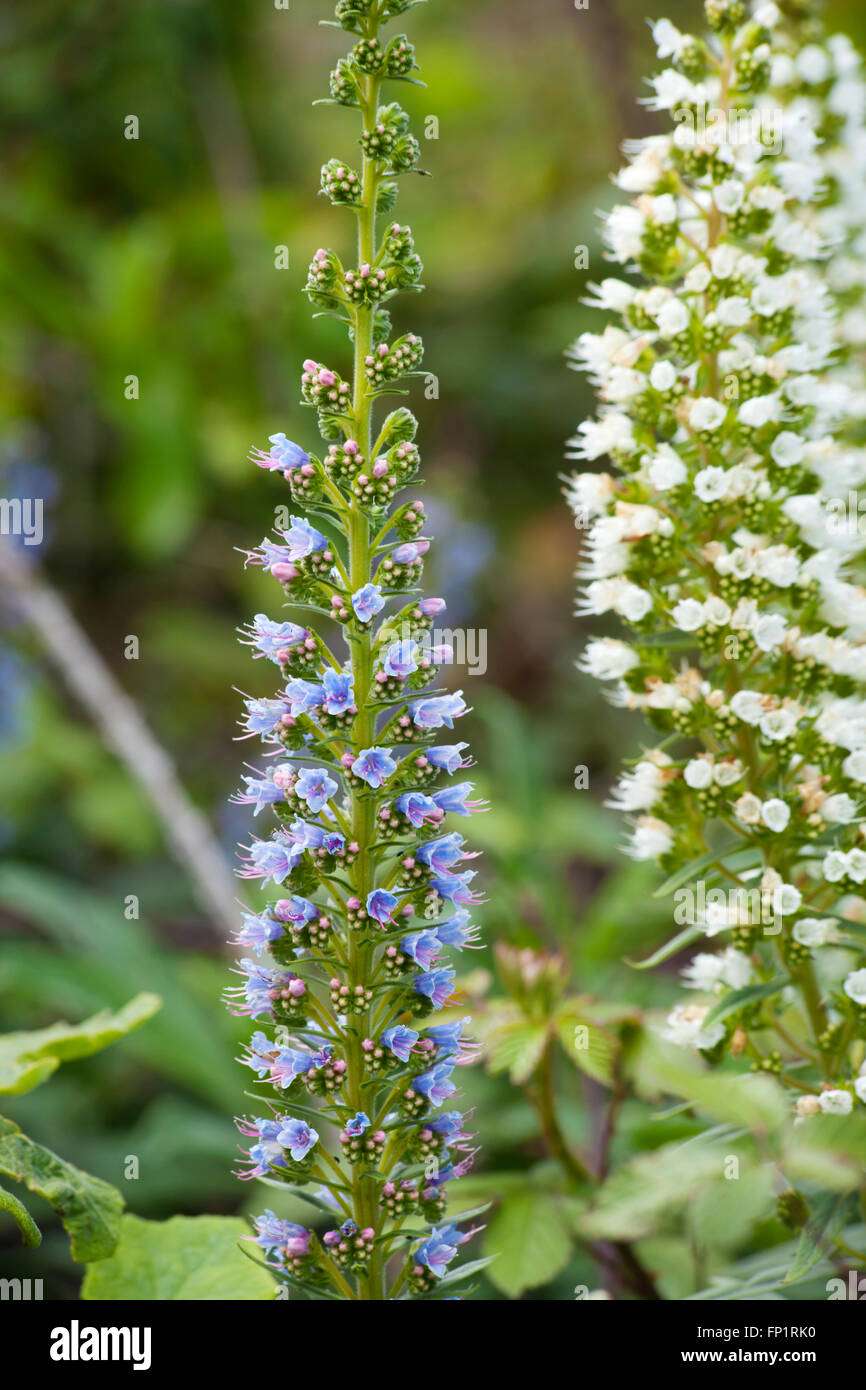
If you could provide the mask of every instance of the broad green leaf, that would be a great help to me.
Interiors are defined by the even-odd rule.
[[[668,1144],[652,1152],[639,1155],[615,1171],[602,1187],[592,1208],[578,1218],[577,1229],[585,1237],[607,1239],[638,1239],[651,1234],[662,1220],[681,1208],[695,1192],[714,1180],[723,1184],[726,1153],[718,1146]]]
[[[107,1047],[149,1019],[162,1005],[157,995],[143,993],[138,995],[119,1011],[103,1010],[76,1026],[62,1021],[40,1030],[0,1035],[0,1094],[21,1094],[44,1082],[62,1062],[91,1055]]]
[[[245,1251],[237,1245],[240,1238],[251,1235],[248,1225],[240,1218],[216,1216],[176,1216],[164,1222],[150,1221],[128,1214],[122,1218],[118,1247],[112,1256],[87,1269],[82,1289],[83,1300],[208,1301],[266,1301],[274,1298],[278,1284],[267,1271],[245,1257]]]
[[[0,1185],[0,1211],[6,1211],[14,1218],[20,1229],[24,1246],[35,1247],[41,1243],[41,1232],[22,1202]]]
[[[557,1011],[556,1022],[559,1040],[568,1058],[584,1072],[600,1082],[607,1084],[611,1082],[617,1045],[614,1037],[599,1027],[567,1001],[565,1005]]]
[[[490,1071],[495,1075],[507,1071],[514,1084],[521,1084],[529,1079],[541,1060],[548,1042],[547,1025],[526,1020],[515,1019],[494,1027],[484,1040]]]
[[[702,1027],[707,1028],[715,1023],[722,1022],[732,1014],[747,1006],[760,1000],[772,997],[780,992],[790,981],[789,976],[780,976],[763,984],[750,985],[730,992],[715,1005],[706,1016]]]
[[[56,1210],[70,1237],[72,1258],[83,1263],[103,1259],[115,1249],[124,1201],[120,1194],[112,1185],[78,1169],[28,1138],[8,1119],[0,1117],[0,1171],[42,1197]]]
[[[489,1277],[496,1286],[510,1297],[516,1297],[526,1289],[542,1285],[555,1276],[568,1260],[572,1248],[567,1226],[556,1202],[543,1192],[523,1191],[507,1197],[485,1230],[484,1247],[487,1255],[499,1255],[491,1266]]]

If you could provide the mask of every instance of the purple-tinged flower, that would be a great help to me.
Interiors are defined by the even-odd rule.
[[[457,1088],[450,1078],[455,1062],[449,1058],[439,1062],[429,1070],[413,1078],[412,1085],[413,1089],[421,1093],[435,1106],[439,1106],[448,1098],[456,1093]]]
[[[248,735],[271,733],[283,724],[284,718],[289,712],[287,704],[281,699],[250,699],[243,700],[248,714],[246,720],[241,721],[241,727],[246,730]]]
[[[446,1112],[425,1121],[425,1127],[444,1138],[446,1147],[452,1144],[458,1144],[468,1140],[472,1137],[463,1128],[464,1117],[458,1110]]]
[[[419,1037],[418,1032],[403,1025],[396,1025],[383,1032],[381,1039],[382,1043],[403,1063],[408,1063],[413,1048]]]
[[[302,850],[337,855],[341,854],[345,848],[345,838],[339,833],[328,831],[321,826],[314,823],[298,819],[292,823],[290,834],[296,845]]]
[[[448,1225],[439,1228],[433,1227],[428,1237],[416,1248],[413,1257],[416,1263],[426,1266],[438,1278],[442,1278],[446,1271],[448,1265],[456,1256],[460,1245],[470,1239],[474,1231],[462,1232],[454,1225]]]
[[[432,797],[417,791],[402,794],[394,803],[397,811],[408,819],[415,828],[419,828],[428,823],[434,823],[440,821],[444,815]]]
[[[279,1143],[288,1150],[294,1162],[300,1162],[315,1145],[319,1138],[318,1133],[303,1120],[285,1116],[278,1137]]]
[[[329,668],[324,674],[322,684],[324,691],[324,709],[329,715],[337,716],[353,709],[354,705],[354,676],[350,673],[339,672]]]
[[[317,1063],[313,1055],[290,1047],[280,1047],[270,1069],[270,1075],[273,1083],[284,1089],[288,1088],[298,1077],[305,1076],[322,1064]]]
[[[284,1252],[296,1259],[309,1254],[312,1232],[297,1223],[278,1218],[271,1210],[267,1210],[261,1215],[253,1218],[253,1225],[257,1233],[256,1237],[246,1236],[242,1238],[253,1242],[269,1255],[278,1255]]]
[[[242,912],[243,925],[235,934],[233,939],[235,944],[250,948],[259,956],[272,941],[279,939],[283,933],[282,924],[272,916],[270,908],[257,915],[247,912]]]
[[[389,750],[384,748],[372,747],[361,751],[351,766],[352,773],[361,779],[374,789],[380,789],[396,770],[397,765]]]
[[[295,786],[295,791],[298,797],[305,801],[312,814],[318,814],[339,788],[339,784],[321,768],[303,768],[299,774]]]
[[[445,813],[466,816],[489,809],[488,804],[481,800],[468,800],[469,796],[474,789],[474,784],[467,782],[446,787],[431,794],[432,799],[437,807]]]
[[[429,998],[436,1009],[442,1009],[450,996],[456,974],[455,970],[439,967],[417,975],[412,982],[415,991]]]
[[[435,1026],[426,1030],[425,1037],[432,1040],[442,1055],[455,1055],[460,1061],[470,1059],[477,1049],[477,1045],[462,1036],[464,1028],[471,1020],[468,1016],[462,1019],[452,1023]]]
[[[270,450],[266,452],[256,448],[251,451],[250,457],[259,467],[272,471],[288,472],[310,462],[310,456],[297,444],[287,439],[285,433],[282,432],[269,436]]]
[[[296,978],[291,972],[274,969],[252,959],[244,958],[233,972],[245,977],[243,985],[226,990],[227,1007],[236,1016],[258,1017],[264,1015],[273,1016],[273,999],[284,989],[288,989]]]
[[[303,713],[311,714],[322,704],[325,697],[325,691],[321,684],[301,678],[293,678],[288,683],[285,689],[285,696],[291,705],[291,713],[294,718]]]
[[[260,878],[279,886],[301,859],[303,850],[300,846],[287,843],[281,839],[268,840],[255,840],[250,847],[244,847],[247,851],[246,856],[241,856],[244,867],[238,871],[239,876],[246,878]]]
[[[314,553],[319,553],[325,550],[328,545],[327,538],[313,527],[306,519],[293,516],[290,519],[290,528],[285,533],[280,533],[287,544],[292,562],[296,562]]]
[[[264,656],[277,664],[288,660],[290,649],[305,641],[309,634],[308,630],[297,624],[289,621],[279,622],[269,619],[265,614],[257,614],[253,622],[239,629],[243,635],[242,639],[246,644],[255,648],[257,657]]]
[[[252,550],[243,552],[246,556],[245,566],[252,565],[266,569],[276,577],[281,578],[286,578],[290,572],[294,571],[294,564],[291,551],[288,547],[278,544],[265,536],[259,546]]]
[[[459,950],[469,947],[473,947],[478,939],[479,929],[469,921],[469,912],[462,908],[457,911],[453,917],[445,919],[436,924],[434,929],[442,946],[452,946]]]
[[[278,900],[273,907],[274,916],[282,923],[288,922],[300,926],[309,921],[315,920],[319,916],[320,908],[310,900],[299,895],[294,895],[290,898]]]
[[[469,885],[476,876],[474,871],[469,870],[459,874],[450,874],[446,877],[435,877],[431,879],[430,886],[439,896],[448,901],[458,904],[469,906],[475,906],[483,901],[483,896],[472,891]]]
[[[414,542],[407,542],[396,547],[391,553],[392,560],[398,565],[412,565],[426,553],[427,545]]]
[[[363,623],[370,622],[375,615],[383,608],[385,603],[380,586],[369,582],[353,593],[351,601],[352,607],[359,621]]]
[[[400,947],[423,971],[428,971],[438,957],[441,952],[441,944],[434,929],[427,929],[411,934],[401,940]]]
[[[446,610],[447,606],[445,599],[437,597],[429,597],[419,600],[417,607],[423,616],[428,618],[438,616]]]
[[[273,777],[274,769],[270,769],[261,779],[242,773],[242,779],[247,785],[246,792],[239,790],[231,799],[233,804],[254,806],[254,815],[258,815],[259,811],[266,806],[276,804],[284,799],[284,789],[276,785]]]
[[[386,675],[403,681],[412,673],[418,669],[415,657],[417,653],[417,644],[410,640],[402,640],[391,645],[388,649],[383,660],[382,668]]]
[[[248,1149],[248,1156],[253,1166],[247,1171],[236,1175],[242,1178],[247,1179],[266,1176],[272,1169],[287,1169],[284,1149],[279,1139],[282,1124],[281,1120],[256,1118],[251,1121],[245,1120],[236,1121],[237,1127],[242,1134],[257,1141]]]
[[[461,691],[420,700],[410,705],[410,713],[416,727],[423,729],[433,729],[442,727],[453,728],[453,720],[468,712]]]
[[[477,856],[464,850],[465,840],[457,831],[434,840],[425,842],[415,850],[415,858],[427,866],[433,872],[439,874],[448,874],[455,865],[465,859]]]
[[[431,747],[425,750],[425,756],[430,764],[445,771],[451,775],[472,765],[472,759],[463,758],[463,750],[469,746],[465,741],[452,745],[443,745]]]
[[[365,1112],[357,1111],[355,1116],[348,1120],[344,1126],[344,1133],[351,1137],[360,1137],[370,1125],[371,1121]]]
[[[385,889],[375,889],[368,894],[366,908],[368,915],[383,925],[393,921],[393,912],[398,904],[399,900],[395,895]]]

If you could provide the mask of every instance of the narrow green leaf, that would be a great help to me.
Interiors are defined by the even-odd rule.
[[[772,997],[780,992],[790,981],[789,976],[780,976],[764,984],[752,985],[730,992],[715,1005],[706,1016],[702,1026],[706,1029],[713,1024],[721,1022],[740,1009],[760,1000]]]

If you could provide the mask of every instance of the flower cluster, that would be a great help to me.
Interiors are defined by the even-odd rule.
[[[442,1222],[448,1187],[472,1162],[471,1139],[460,1111],[446,1108],[458,1092],[453,1072],[474,1055],[462,1021],[437,1023],[430,1017],[451,1000],[456,974],[445,953],[473,948],[477,936],[469,914],[479,899],[464,836],[450,825],[485,808],[461,774],[472,764],[453,731],[466,702],[436,685],[452,650],[433,641],[433,624],[446,605],[418,591],[428,546],[421,502],[392,505],[419,468],[415,418],[402,406],[373,428],[373,403],[418,370],[423,344],[412,332],[394,339],[386,305],[399,291],[417,288],[422,269],[409,228],[389,219],[398,176],[416,167],[419,151],[400,106],[379,104],[382,82],[409,81],[415,53],[405,36],[380,40],[380,26],[409,7],[408,0],[339,0],[336,21],[357,40],[331,77],[332,100],[359,112],[362,124],[358,168],[333,158],[322,169],[322,192],[357,218],[357,260],[345,266],[334,250],[317,250],[305,289],[312,303],[345,324],[355,354],[350,377],[311,359],[304,362],[300,390],[328,447],[320,458],[278,433],[253,457],[258,466],[281,476],[297,509],[289,526],[246,555],[275,579],[293,613],[291,621],[258,614],[241,635],[256,655],[278,668],[278,692],[246,700],[243,735],[261,740],[267,765],[250,769],[235,800],[274,815],[277,828],[243,849],[241,875],[272,887],[273,897],[259,912],[247,912],[236,938],[244,953],[229,1007],[271,1027],[254,1033],[242,1058],[262,1096],[255,1115],[238,1122],[249,1143],[246,1176],[304,1188],[335,1224],[320,1237],[267,1211],[257,1220],[255,1241],[286,1282],[322,1296],[379,1300],[453,1294],[455,1273],[446,1270],[467,1235]]]
[[[866,596],[857,578],[866,542],[856,517],[866,458],[852,425],[863,403],[862,230],[865,96],[851,46],[760,2],[749,15],[739,0],[707,0],[708,36],[684,35],[663,19],[652,27],[663,70],[651,79],[650,107],[671,114],[672,131],[631,143],[616,185],[631,199],[614,207],[605,220],[605,247],[625,273],[593,286],[593,302],[616,317],[601,333],[581,335],[571,356],[596,386],[601,408],[571,440],[571,457],[593,464],[607,455],[616,470],[579,473],[567,493],[584,538],[579,613],[596,618],[612,614],[630,626],[630,637],[595,635],[585,647],[580,669],[607,683],[614,704],[643,712],[658,738],[622,775],[611,802],[633,819],[627,853],[667,869],[685,927],[670,948],[721,935],[721,949],[700,951],[683,972],[696,1001],[674,1007],[664,1032],[716,1064],[727,1054],[778,1076],[795,1092],[798,1117],[866,1106],[866,931],[866,847],[859,820],[866,781]]]

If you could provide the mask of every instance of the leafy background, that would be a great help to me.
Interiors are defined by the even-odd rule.
[[[236,555],[270,528],[278,492],[245,458],[274,429],[312,445],[311,417],[296,404],[301,359],[332,355],[332,327],[311,317],[300,290],[315,247],[347,238],[350,223],[315,196],[319,167],[332,153],[348,157],[355,136],[343,111],[313,106],[342,47],[322,2],[295,0],[287,11],[260,0],[34,1],[6,17],[1,35],[6,171],[0,238],[0,493],[45,497],[50,531],[37,559],[162,742],[230,859],[248,821],[227,803],[243,754],[233,743],[239,688],[264,694],[269,682],[233,638],[236,625],[273,602],[272,586]],[[434,0],[408,17],[429,89],[408,89],[416,127],[436,115],[440,138],[423,143],[428,179],[406,179],[400,207],[425,261],[428,292],[403,309],[399,325],[422,333],[440,399],[412,401],[421,419],[429,516],[440,538],[427,572],[430,590],[448,595],[450,623],[487,630],[489,672],[462,679],[475,710],[468,733],[493,810],[476,824],[485,852],[487,940],[565,953],[572,991],[652,1009],[671,994],[673,962],[656,974],[635,974],[622,958],[645,955],[670,933],[669,910],[648,898],[651,875],[617,858],[618,825],[601,804],[620,750],[636,748],[640,733],[572,669],[586,633],[572,615],[576,536],[559,494],[562,442],[591,407],[583,381],[566,370],[562,349],[590,322],[574,248],[589,245],[591,278],[604,272],[596,231],[622,137],[652,131],[654,118],[635,102],[653,56],[643,3],[593,0],[579,13],[569,0]],[[242,1030],[217,1003],[228,972],[222,930],[204,916],[142,791],[98,736],[11,605],[0,605],[0,1030],[31,1028],[121,1005],[139,988],[162,995],[162,1013],[107,1053],[69,1063],[48,1085],[3,1107],[34,1138],[123,1190],[130,1210],[147,1217],[248,1210],[250,1197],[230,1176],[243,1077],[233,1060]],[[470,1189],[499,1200],[485,1240],[502,1253],[475,1296],[565,1298],[599,1278],[576,1234],[580,1207],[544,1140],[514,1052],[464,1077],[484,1148]],[[755,1226],[762,1193],[732,1222],[702,1197],[697,1164],[692,1227],[648,1220],[668,1296],[685,1297],[733,1253],[758,1262],[782,1239],[776,1228]],[[47,1297],[75,1298],[80,1276],[46,1207],[42,1249],[21,1251],[13,1222],[0,1217],[0,1274],[45,1277]],[[690,1120],[652,1121],[644,1100],[623,1103],[615,1158],[658,1155],[657,1174],[633,1179],[641,1193],[671,1167],[663,1145],[688,1136]],[[553,1073],[566,1137],[584,1140],[598,1120],[601,1089],[559,1050]],[[474,956],[466,996],[502,998],[490,951]],[[843,0],[828,15],[862,42],[866,10]],[[675,0],[665,10],[682,28],[696,25],[698,5]],[[589,791],[573,789],[576,766],[589,767]],[[140,139],[124,140],[124,118],[138,116]],[[289,269],[274,269],[274,247],[289,247]],[[123,915],[128,894],[141,899],[140,920]],[[140,378],[140,400],[124,399],[128,375]],[[139,660],[123,659],[127,636],[139,637]],[[124,1180],[127,1156],[139,1156],[140,1178]]]

